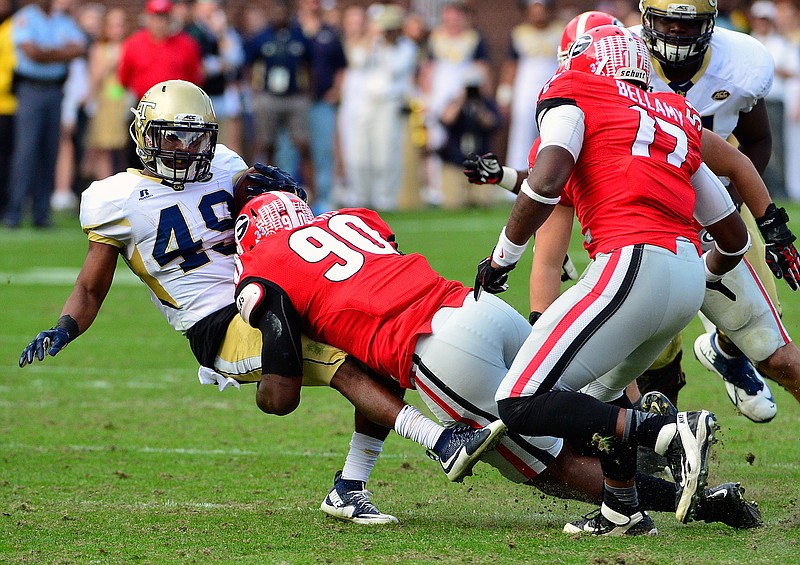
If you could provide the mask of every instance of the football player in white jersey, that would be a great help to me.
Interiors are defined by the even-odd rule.
[[[772,139],[764,98],[771,88],[774,74],[774,62],[765,47],[748,35],[715,26],[717,0],[641,0],[642,25],[632,28],[647,44],[654,70],[652,88],[656,91],[674,91],[686,97],[702,116],[704,126],[727,140],[733,135],[740,148],[762,175],[770,158]],[[787,371],[787,367],[800,361],[800,353],[795,346],[788,347],[771,332],[768,341],[756,337],[764,328],[754,321],[760,317],[755,314],[735,341],[729,332],[720,332],[706,319],[702,319],[708,333],[701,335],[694,344],[694,354],[702,364],[722,377],[731,400],[744,415],[756,422],[767,422],[776,415],[776,407],[769,386],[753,367],[751,360],[768,376]],[[779,314],[780,309],[775,282],[766,266],[779,278],[784,275],[778,261],[787,241],[767,229],[760,229],[767,243],[765,250],[758,228],[785,214],[773,205],[756,225],[751,209],[743,214],[754,244],[746,257],[760,278],[745,284],[750,292],[766,292]],[[675,398],[683,380],[680,364],[681,341],[679,335],[657,362],[638,382],[642,390],[659,389]],[[741,303],[726,299],[724,304],[719,304],[720,313],[729,307],[742,316]],[[753,278],[751,272],[739,271],[740,277]],[[762,304],[762,298],[754,296],[752,300]],[[794,291],[796,285],[786,279]]]
[[[20,367],[56,354],[91,326],[109,290],[119,255],[148,288],[153,302],[173,328],[185,335],[200,366],[201,382],[216,382],[221,387],[261,381],[261,334],[242,321],[234,304],[234,222],[231,216],[234,180],[249,169],[237,154],[217,142],[218,126],[210,99],[199,87],[185,81],[166,81],[153,86],[139,101],[130,131],[145,169],[140,171],[131,169],[92,184],[82,195],[80,220],[89,240],[88,254],[55,328],[40,332],[21,354]],[[361,407],[345,465],[321,508],[335,517],[366,524],[397,523],[396,517],[378,511],[364,487],[392,425],[397,423],[399,435],[416,440],[425,435],[424,445],[439,454],[439,449],[449,449],[456,463],[448,475],[454,481],[468,472],[477,460],[472,450],[484,443],[492,431],[484,428],[457,434],[431,421],[374,380],[341,350],[303,339],[304,385],[329,385]],[[297,189],[297,184],[280,170],[261,166],[255,176],[265,190]],[[397,416],[403,410],[410,423]],[[386,427],[371,423],[380,420]]]

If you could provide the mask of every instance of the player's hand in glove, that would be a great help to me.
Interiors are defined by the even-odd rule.
[[[491,255],[480,262],[478,266],[478,272],[475,281],[473,295],[476,302],[480,295],[482,288],[491,294],[497,294],[506,291],[508,288],[507,282],[508,278],[508,273],[515,268],[516,264],[502,267],[493,267]]]
[[[463,162],[463,171],[469,182],[473,184],[497,184],[503,178],[503,169],[497,157],[494,153],[487,153],[483,155],[478,155],[471,152]]]
[[[569,255],[570,254],[566,254],[563,261],[562,266],[562,272],[560,278],[561,282],[565,282],[569,280],[578,280],[579,276],[578,272],[571,259]]]
[[[34,361],[34,357],[43,362],[46,353],[51,356],[55,356],[60,351],[71,341],[75,339],[80,333],[77,322],[69,315],[65,315],[59,318],[57,325],[51,329],[40,332],[28,346],[23,351],[19,360],[19,364],[20,368]]]
[[[764,239],[766,246],[765,261],[777,279],[783,278],[793,290],[797,290],[800,279],[800,258],[793,242],[797,239],[788,227],[788,215],[783,207],[778,209],[774,203],[770,203],[764,215],[760,218],[756,219],[756,223]]]
[[[68,332],[63,328],[56,327],[51,329],[40,332],[28,346],[24,349],[19,360],[20,369],[28,364],[32,363],[35,356],[39,361],[43,361],[46,351],[49,356],[54,356],[66,346],[70,340]]]
[[[266,192],[277,191],[289,192],[298,195],[305,203],[309,199],[304,189],[299,185],[295,179],[281,168],[257,162],[252,166],[251,171],[247,173],[247,179],[250,181],[247,188],[248,196],[256,196]]]

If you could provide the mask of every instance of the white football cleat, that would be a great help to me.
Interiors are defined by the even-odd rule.
[[[717,332],[711,334],[703,334],[697,338],[693,347],[695,356],[702,365],[710,371],[717,373],[723,380],[730,400],[743,415],[754,422],[761,423],[769,422],[776,416],[777,409],[773,395],[766,381],[758,372],[747,357],[743,355],[732,359],[726,358],[720,351],[717,344]]]

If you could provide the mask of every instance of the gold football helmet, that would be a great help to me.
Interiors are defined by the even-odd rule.
[[[136,151],[148,174],[164,180],[175,190],[182,190],[185,183],[201,182],[211,178],[211,164],[215,151],[218,132],[218,126],[211,101],[204,91],[192,83],[179,80],[169,80],[157,84],[149,89],[141,99],[136,108],[130,108],[135,117],[130,127],[130,134],[136,144]]]
[[[661,63],[670,66],[683,66],[697,62],[703,57],[711,40],[717,13],[717,0],[640,0],[639,8],[642,13],[642,35],[652,56]],[[670,20],[679,20],[690,25],[692,33],[670,33],[666,31],[657,31],[655,18],[664,18]]]

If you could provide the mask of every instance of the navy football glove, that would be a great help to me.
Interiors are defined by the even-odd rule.
[[[764,239],[766,246],[765,256],[766,262],[777,279],[783,278],[793,290],[797,290],[800,279],[800,258],[793,242],[797,239],[787,226],[788,216],[784,208],[778,209],[774,203],[770,203],[764,215],[760,218],[756,219],[756,223]]]
[[[51,329],[40,332],[29,345],[25,348],[20,357],[19,364],[21,368],[33,362],[35,356],[39,361],[43,361],[46,351],[49,356],[54,356],[66,346],[70,340],[68,332],[63,328],[56,327]]]
[[[80,331],[78,325],[74,319],[69,315],[65,315],[58,319],[57,325],[51,329],[40,332],[28,346],[23,351],[19,360],[19,364],[20,368],[34,361],[34,357],[40,361],[43,361],[46,352],[49,356],[54,356],[60,351],[71,341],[79,335]]]
[[[473,184],[497,184],[503,178],[503,169],[497,157],[494,153],[487,153],[483,155],[478,155],[471,152],[463,162],[463,171],[469,182]]]
[[[255,163],[252,168],[256,172],[249,172],[246,176],[249,182],[247,188],[247,192],[248,196],[253,197],[267,192],[276,191],[290,192],[297,195],[306,203],[308,199],[305,191],[292,176],[278,167],[273,166],[260,163]]]
[[[476,302],[480,295],[482,288],[491,294],[502,293],[508,289],[507,281],[509,272],[515,268],[516,264],[503,267],[493,267],[491,264],[491,255],[480,262],[478,266],[478,272],[475,281],[473,295]]]

